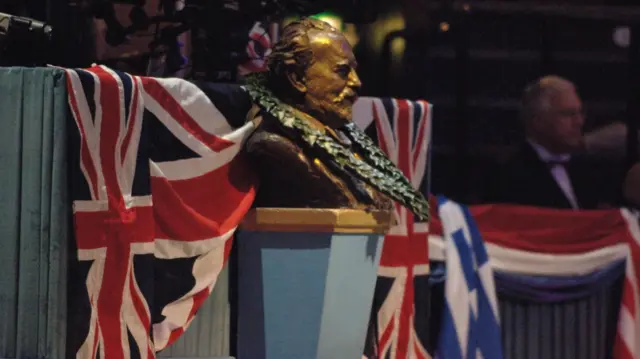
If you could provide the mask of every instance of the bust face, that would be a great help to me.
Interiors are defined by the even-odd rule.
[[[352,120],[352,107],[357,98],[358,89],[362,86],[356,71],[357,65],[351,46],[340,32],[312,31],[309,35],[311,49],[313,53],[313,58],[305,73],[304,80],[306,89],[303,109],[330,128],[339,128]]]

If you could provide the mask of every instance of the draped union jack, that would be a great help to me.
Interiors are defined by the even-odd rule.
[[[253,72],[261,72],[267,70],[266,61],[267,56],[272,52],[271,47],[278,39],[279,24],[275,23],[267,24],[260,22],[256,22],[249,32],[249,40],[246,47],[246,52],[248,59],[246,62],[238,66],[239,74],[243,76]]]
[[[396,204],[395,214],[398,222],[386,236],[380,263],[375,302],[382,302],[377,312],[378,349],[368,355],[375,358],[404,359],[412,359],[431,358],[422,342],[426,340],[423,329],[427,319],[420,315],[416,315],[416,298],[422,296],[417,294],[427,288],[427,276],[429,272],[428,241],[428,223],[420,222],[416,223],[413,214],[403,207]],[[427,194],[428,186],[428,151],[430,142],[431,122],[431,105],[423,101],[412,102],[407,100],[391,99],[372,99],[362,98],[354,109],[354,118],[360,127],[369,127],[370,123],[368,119],[372,119],[371,127],[375,127],[379,146],[402,171],[415,187]]]
[[[78,262],[72,264],[76,294],[70,296],[74,310],[72,321],[77,323],[69,338],[78,358],[155,358],[155,352],[167,347],[181,335],[194,317],[196,311],[211,291],[230,251],[233,232],[250,207],[256,193],[252,178],[238,155],[243,140],[252,130],[252,123],[234,127],[229,123],[243,124],[243,108],[225,106],[236,110],[223,114],[197,85],[178,79],[157,79],[132,76],[99,66],[84,70],[66,70],[69,101],[73,122],[69,136],[72,192]]]

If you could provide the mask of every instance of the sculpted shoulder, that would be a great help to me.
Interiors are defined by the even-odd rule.
[[[253,160],[254,164],[259,168],[263,175],[274,175],[273,171],[280,171],[286,168],[286,173],[305,173],[312,172],[312,165],[302,149],[292,140],[274,130],[267,119],[261,123],[253,134],[247,139],[244,150]]]
[[[260,128],[259,128],[250,136],[245,145],[245,150],[251,157],[260,158],[268,157],[279,162],[285,162],[294,158],[301,161],[307,162],[305,157],[302,154],[302,150],[292,141],[282,135]]]
[[[344,186],[334,181],[334,177],[326,173],[307,157],[302,149],[292,140],[281,134],[265,129],[261,125],[247,141],[244,149],[261,179],[261,188],[254,204],[259,207],[300,207],[333,208],[352,207],[351,201],[355,201]]]

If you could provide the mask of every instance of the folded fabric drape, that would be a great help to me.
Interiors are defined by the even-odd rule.
[[[624,276],[626,262],[622,259],[606,266],[595,272],[581,276],[535,276],[518,274],[494,271],[498,295],[513,299],[525,301],[532,304],[552,304],[585,298],[596,294],[604,289],[613,285],[618,280]],[[446,269],[443,262],[431,262],[431,283],[436,284],[444,282],[446,275]]]
[[[66,329],[67,257],[70,219],[71,215],[68,203],[67,156],[67,95],[64,71],[48,68],[11,68],[0,68],[0,235],[0,353],[0,358],[64,358]]]
[[[593,273],[581,276],[555,277],[522,275],[500,272],[495,272],[496,285],[498,293],[514,299],[526,300],[527,302],[540,304],[545,303],[549,304],[580,299],[593,295],[606,288],[614,284],[614,282],[624,276],[625,270],[625,261],[621,260],[608,265],[600,270]]]
[[[626,260],[620,260],[606,266],[595,272],[580,276],[534,276],[494,271],[495,282],[498,294],[512,299],[525,301],[531,304],[550,304],[582,299],[596,294],[604,289],[611,287],[618,280],[624,276]],[[443,262],[432,262],[431,282],[435,284],[444,282],[446,275],[446,269]]]

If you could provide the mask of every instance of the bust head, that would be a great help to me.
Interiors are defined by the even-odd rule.
[[[282,31],[280,40],[275,44],[267,61],[269,72],[269,86],[282,101],[312,116],[329,127],[334,128],[340,127],[352,120],[352,106],[356,99],[361,83],[356,71],[357,64],[351,47],[341,32],[320,20],[305,18],[287,25]]]

